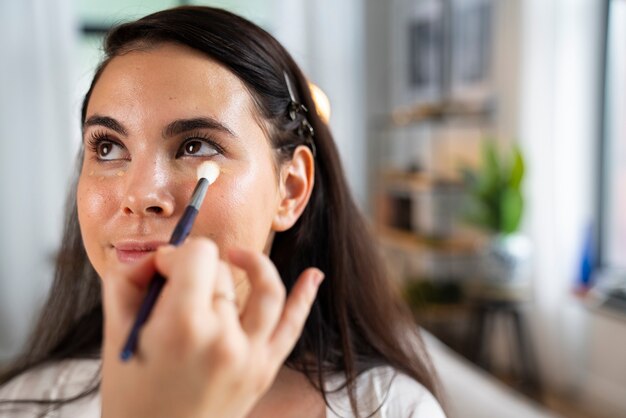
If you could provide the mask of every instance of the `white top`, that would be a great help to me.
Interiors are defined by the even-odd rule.
[[[357,378],[356,387],[356,397],[359,409],[359,415],[363,417],[382,418],[446,418],[441,406],[431,393],[422,385],[410,377],[397,371],[390,367],[377,367],[363,373]],[[347,389],[334,393],[330,392],[327,396],[330,405],[326,409],[326,418],[344,418],[353,417]],[[328,382],[329,390],[340,386],[343,379],[333,378]]]
[[[372,418],[445,418],[445,415],[437,401],[427,389],[415,380],[389,367],[378,367],[363,373],[357,380],[356,392],[361,416],[367,416],[379,407]],[[92,385],[100,367],[100,360],[66,360],[37,368],[17,377],[0,389],[0,400],[29,398],[46,399],[57,399],[76,395]],[[23,418],[32,418],[40,416],[44,418],[100,418],[100,394],[96,394],[68,404],[45,415],[40,415],[46,408],[39,406],[18,406],[19,410],[8,410],[6,405],[0,405],[0,417]],[[329,405],[326,409],[326,418],[352,417],[347,390],[343,390],[328,394]],[[341,386],[341,378],[335,377],[328,381],[329,390]]]

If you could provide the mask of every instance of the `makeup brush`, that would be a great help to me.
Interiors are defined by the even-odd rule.
[[[197,173],[198,181],[191,197],[190,201],[172,234],[169,244],[176,246],[180,245],[190,233],[195,219],[201,206],[209,186],[216,180],[220,173],[220,167],[214,162],[208,161],[201,164],[198,168]],[[165,278],[157,272],[151,281],[134,323],[121,353],[121,361],[128,361],[133,355],[137,347],[139,331],[148,318],[165,283]]]

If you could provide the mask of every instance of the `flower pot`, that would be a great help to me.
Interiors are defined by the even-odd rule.
[[[532,249],[531,242],[525,235],[515,233],[506,235],[496,235],[489,240],[482,254],[481,261],[481,274],[484,280],[494,283],[516,283],[525,282],[530,280],[530,276]]]

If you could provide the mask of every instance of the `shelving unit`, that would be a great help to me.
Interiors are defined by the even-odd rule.
[[[455,281],[471,277],[476,267],[476,257],[484,240],[482,234],[462,223],[462,212],[465,200],[465,188],[459,170],[439,167],[435,163],[441,159],[432,143],[438,140],[437,135],[451,124],[457,128],[459,123],[487,133],[493,113],[493,107],[446,103],[439,105],[427,105],[399,108],[386,118],[386,123],[379,124],[380,139],[377,170],[378,182],[374,199],[374,220],[383,250],[393,274],[399,281],[418,280]],[[412,150],[415,154],[407,157],[407,152],[393,148],[397,146]],[[430,164],[422,163],[430,159]],[[397,162],[399,156],[404,160]],[[456,138],[459,142],[465,138]]]
[[[389,17],[387,24],[375,30],[387,41],[377,43],[367,61],[368,72],[368,144],[371,186],[370,212],[390,273],[403,287],[420,324],[459,352],[465,352],[473,321],[476,317],[476,296],[486,295],[486,290],[476,286],[485,280],[481,273],[485,250],[493,243],[485,233],[470,228],[463,221],[464,184],[460,168],[476,168],[482,161],[482,141],[490,139],[505,147],[517,139],[520,121],[520,55],[516,46],[520,45],[519,2],[487,0],[392,0],[369,7]],[[482,341],[476,344],[488,346],[488,342]]]
[[[462,167],[475,167],[479,161],[481,141],[494,133],[497,107],[494,90],[498,11],[499,3],[492,0],[399,0],[390,2],[388,35],[389,43],[389,105],[386,112],[371,118],[369,126],[372,133],[376,185],[372,203],[373,217],[383,250],[393,274],[399,281],[422,280],[441,282],[464,281],[475,276],[477,255],[484,239],[478,231],[472,230],[462,222],[466,191],[461,172]]]
[[[465,11],[464,5],[426,0],[402,3],[396,2],[393,16],[406,24],[405,28],[392,27],[391,61],[400,65],[391,71],[391,106],[386,113],[370,119],[370,129],[372,133],[375,173],[375,190],[372,203],[374,224],[390,274],[407,289],[416,283],[441,289],[463,288],[464,283],[477,278],[479,255],[487,239],[483,233],[463,223],[463,210],[466,199],[466,191],[461,172],[462,167],[475,167],[479,161],[481,141],[493,134],[497,108],[489,80],[492,64],[479,65],[485,76],[475,82],[464,79],[464,72],[457,70],[467,57],[453,41],[458,40],[452,32],[452,22]],[[416,314],[421,324],[461,351],[470,308],[463,300],[421,304]],[[489,0],[477,0],[472,2],[481,19]],[[423,60],[436,60],[423,65]],[[453,28],[464,30],[464,25]]]

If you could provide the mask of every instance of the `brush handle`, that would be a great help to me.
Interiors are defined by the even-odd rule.
[[[190,205],[186,207],[185,211],[179,222],[177,224],[173,232],[169,242],[172,245],[177,246],[183,243],[189,234],[193,226],[196,217],[199,211],[194,207]]]
[[[165,283],[165,279],[160,273],[155,273],[148,287],[147,293],[143,300],[136,318],[122,351],[120,357],[123,362],[128,361],[136,351],[140,329],[147,320],[160,294]],[[183,242],[189,234],[193,226],[194,221],[198,213],[197,209],[191,205],[186,207],[185,212],[177,224],[172,235],[169,244],[177,246]]]
[[[140,329],[147,320],[165,283],[165,278],[157,272],[153,277],[149,285],[148,290],[140,308],[132,328],[120,356],[122,361],[128,361],[136,351]]]

